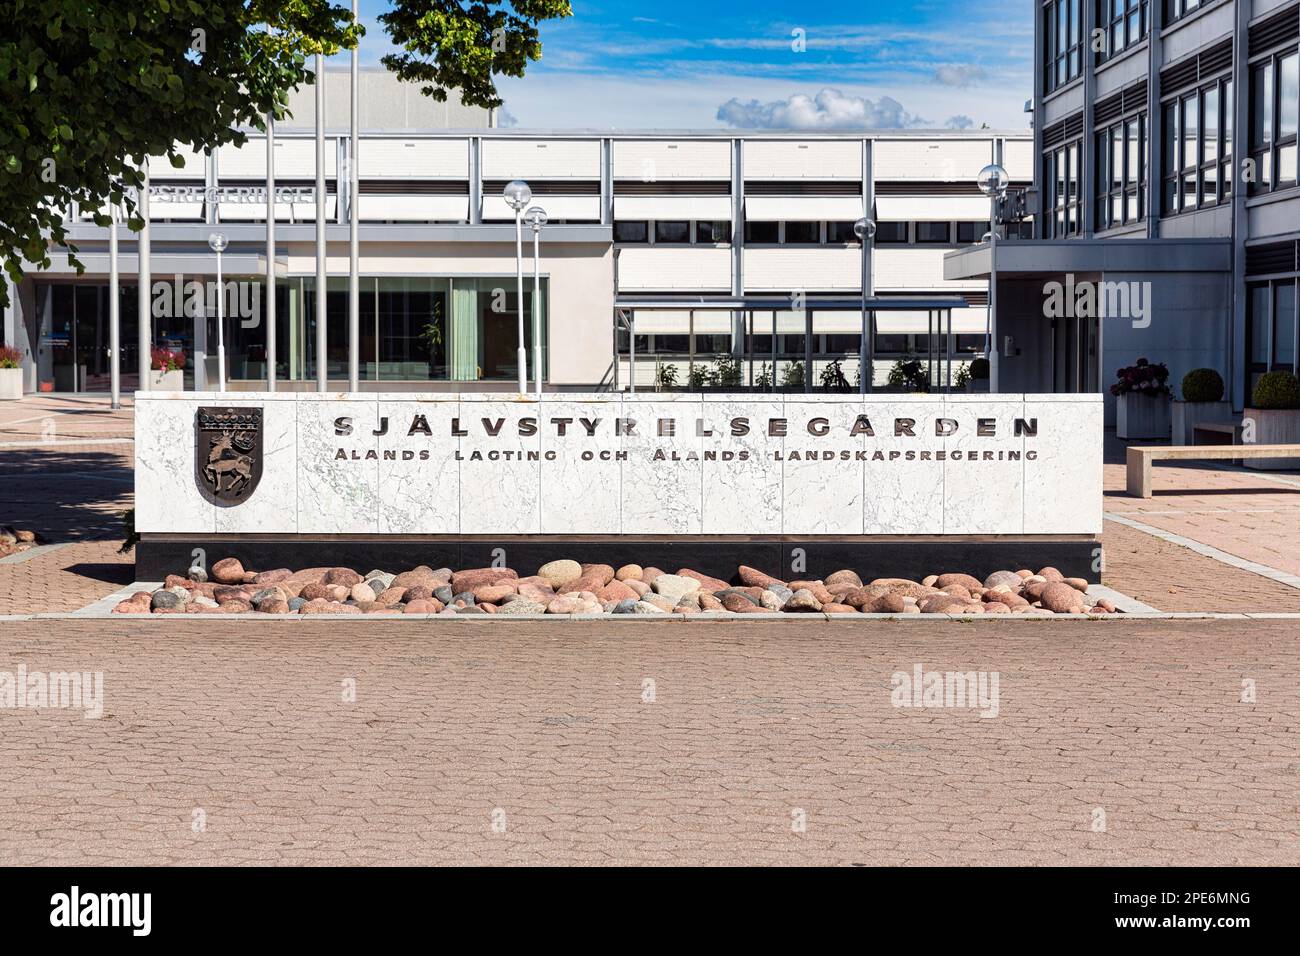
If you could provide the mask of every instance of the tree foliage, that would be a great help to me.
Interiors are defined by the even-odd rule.
[[[3,35],[0,39],[0,258],[13,281],[22,279],[24,261],[41,270],[50,266],[50,246],[68,245],[70,262],[81,272],[75,248],[68,244],[62,211],[74,202],[90,210],[110,204],[125,209],[131,229],[141,229],[132,193],[144,183],[139,169],[148,156],[166,156],[174,167],[184,165],[176,144],[203,150],[246,141],[239,127],[264,129],[266,113],[286,114],[289,92],[314,81],[307,58],[354,47],[365,30],[352,21],[350,6],[319,0],[0,0]],[[383,58],[402,78],[424,82],[424,93],[445,101],[448,89],[459,89],[466,105],[500,106],[494,75],[522,76],[528,62],[540,58],[537,22],[572,13],[566,0],[470,0],[396,0],[380,19],[403,52]],[[105,227],[110,219],[101,213],[94,220]],[[0,305],[7,296],[0,283]]]

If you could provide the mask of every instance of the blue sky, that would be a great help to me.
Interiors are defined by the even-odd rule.
[[[1024,102],[1030,95],[1032,75],[1033,3],[1021,0],[1011,7],[958,0],[880,4],[754,0],[725,4],[660,0],[654,3],[573,0],[574,17],[541,25],[543,56],[522,79],[502,78],[497,81],[506,101],[507,119],[525,127],[590,128],[763,128],[825,129],[989,126],[1002,129],[1026,129]],[[363,43],[363,61],[374,64],[390,45],[374,19],[388,4],[369,0],[360,6],[370,34]]]

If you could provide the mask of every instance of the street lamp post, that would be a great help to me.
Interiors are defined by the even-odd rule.
[[[221,260],[221,255],[228,244],[227,237],[222,233],[217,232],[209,235],[208,240],[209,247],[216,253],[217,323],[217,347],[219,392],[224,393],[226,389],[226,367],[224,343],[224,291]]]
[[[987,345],[986,350],[989,363],[989,389],[993,394],[999,391],[999,350],[997,341],[996,286],[997,205],[1000,199],[1005,196],[1009,182],[1009,177],[1004,167],[995,162],[982,168],[977,176],[977,186],[990,201],[990,229],[987,235],[990,245],[990,265],[988,298]]]
[[[532,229],[533,235],[533,247],[534,281],[532,303],[532,319],[534,366],[537,400],[541,402],[543,385],[543,374],[541,330],[540,265],[540,234],[542,227],[546,225],[548,218],[544,209],[539,206],[532,206],[526,211],[525,215]]]
[[[870,218],[864,217],[854,222],[854,232],[861,243],[861,333],[859,355],[859,392],[865,395],[869,389],[869,383],[873,373],[869,351],[870,339],[867,306],[868,288],[870,284],[869,267],[869,243],[876,233],[876,223]]]
[[[523,211],[532,198],[531,188],[523,180],[513,180],[507,184],[503,191],[504,200],[515,211],[516,237],[516,262],[518,337],[517,356],[519,393],[522,398],[527,392],[527,361],[523,312],[522,243],[522,221]]]

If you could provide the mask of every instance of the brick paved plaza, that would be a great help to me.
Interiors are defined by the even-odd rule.
[[[1293,622],[1093,622],[954,624],[656,624],[284,623],[224,622],[219,632],[187,619],[175,624],[70,622],[4,631],[3,660],[35,668],[103,670],[105,715],[95,721],[67,711],[5,713],[0,745],[0,859],[7,863],[1098,863],[1300,864],[1295,789],[1300,708],[1300,659]],[[1000,715],[985,720],[970,710],[899,710],[890,703],[891,673],[926,668],[1000,671]],[[1256,681],[1257,703],[1241,703],[1242,680]],[[341,700],[347,679],[355,680],[356,703]],[[1105,813],[1105,833],[1092,830],[1097,808]],[[505,832],[493,832],[494,811],[503,811]],[[793,831],[799,810],[806,814],[806,833]]]
[[[0,619],[0,670],[104,672],[104,714],[95,721],[69,710],[0,710],[0,863],[1123,863],[1300,864],[1295,780],[1300,768],[1300,656],[1297,620],[917,621],[652,623],[314,622],[77,619]],[[0,522],[38,530],[50,547],[0,562],[0,616],[75,611],[132,581],[117,514],[131,506],[131,416],[92,399],[45,398],[0,408]],[[1116,520],[1106,521],[1106,585],[1164,611],[1300,612],[1300,588],[1222,560],[1222,555],[1284,574],[1300,570],[1300,478],[1195,467],[1159,468],[1152,500],[1124,497],[1122,452],[1114,441],[1108,452],[1106,513],[1204,545],[1217,558]],[[985,719],[972,710],[893,707],[891,674],[925,669],[998,672],[999,715]]]

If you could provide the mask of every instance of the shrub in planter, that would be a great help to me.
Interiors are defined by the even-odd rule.
[[[151,389],[162,391],[183,391],[183,372],[186,362],[184,351],[178,349],[154,348],[151,352]]]
[[[959,383],[969,393],[984,393],[990,390],[990,364],[987,358],[980,357],[972,360],[967,367],[968,375],[967,381]]]
[[[21,361],[21,353],[15,348],[7,346],[0,346],[0,400],[18,400],[22,398],[23,390],[22,371],[20,367]]]
[[[1284,371],[1274,371],[1263,374],[1256,384],[1252,394],[1251,407],[1258,409],[1287,410],[1300,408],[1300,383],[1294,374]]]
[[[982,379],[986,380],[990,378],[990,364],[987,358],[980,357],[972,360],[969,364],[970,377],[974,380],[978,380]]]
[[[888,374],[887,383],[889,387],[901,390],[921,392],[929,389],[929,378],[928,373],[920,359],[907,357],[899,359],[892,365]]]
[[[1187,373],[1183,378],[1181,384],[1182,401],[1189,403],[1202,403],[1219,402],[1223,397],[1225,386],[1222,378],[1216,370],[1208,368],[1198,368]]]
[[[1189,445],[1195,444],[1195,430],[1198,425],[1208,423],[1225,423],[1234,421],[1230,403],[1222,400],[1225,388],[1222,377],[1215,369],[1199,368],[1186,373],[1181,382],[1181,400],[1174,400],[1172,407],[1172,440],[1174,444]]]
[[[1171,426],[1169,402],[1170,389],[1167,383],[1169,371],[1164,363],[1151,363],[1145,358],[1139,358],[1135,365],[1118,369],[1116,382],[1110,386],[1110,393],[1117,397],[1117,436],[1122,439],[1163,439],[1170,435]]]
[[[1291,372],[1275,371],[1263,374],[1256,384],[1252,394],[1251,405],[1245,409],[1243,420],[1244,432],[1243,438],[1247,443],[1262,444],[1300,444],[1300,382]],[[1299,466],[1297,459],[1271,458],[1244,459],[1244,464],[1248,467],[1264,470],[1293,469]]]

